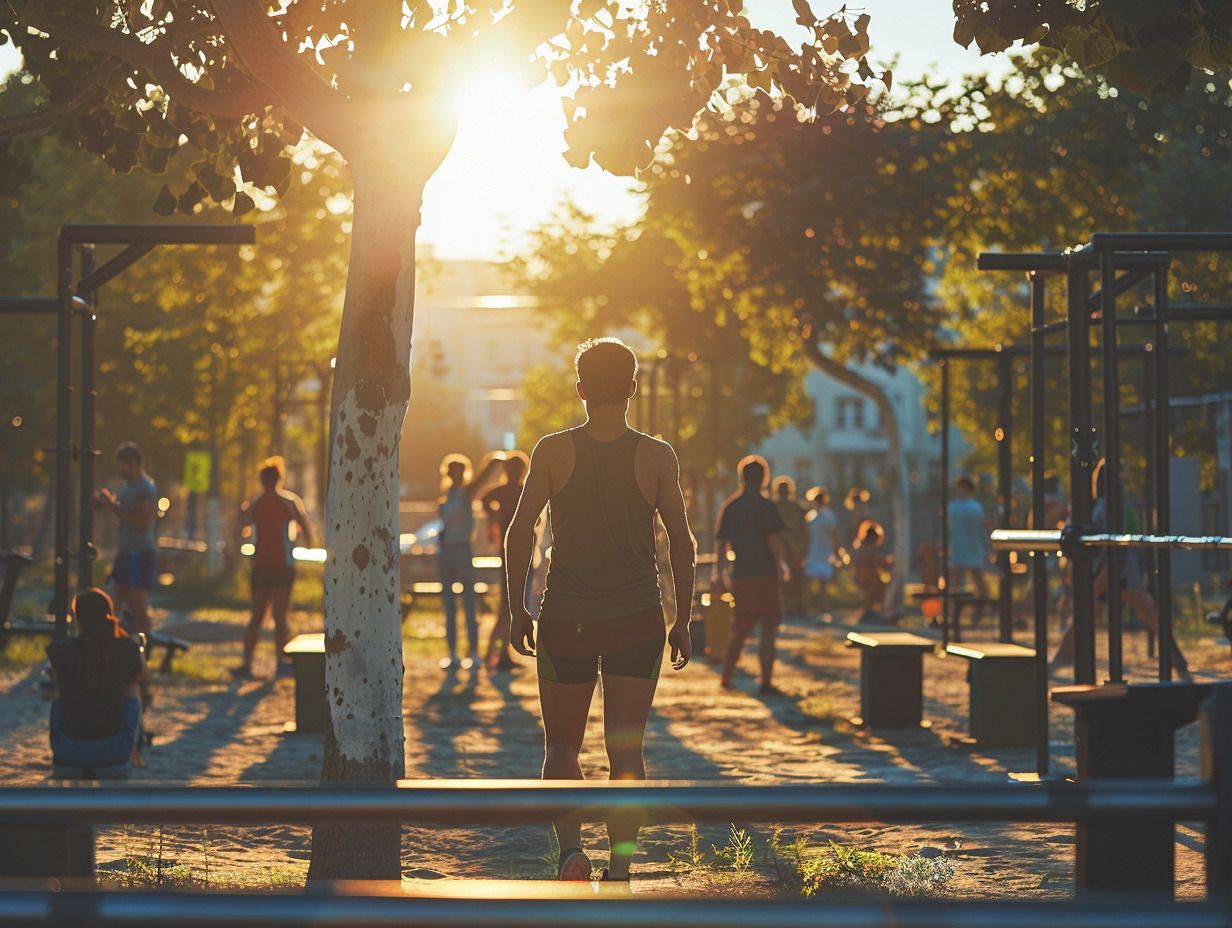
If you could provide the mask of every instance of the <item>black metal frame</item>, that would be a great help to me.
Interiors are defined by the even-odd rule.
[[[0,298],[0,313],[57,313],[56,357],[56,419],[55,468],[51,497],[54,505],[54,559],[55,573],[53,603],[56,637],[66,636],[70,581],[70,563],[76,561],[78,590],[93,585],[92,572],[97,553],[93,545],[93,511],[94,457],[100,452],[94,446],[96,292],[100,288],[159,245],[238,245],[255,243],[255,231],[252,225],[150,225],[62,224],[57,242],[57,298]],[[73,315],[81,319],[79,426],[77,445],[73,441],[72,419],[74,387],[72,381]],[[80,461],[78,548],[72,551],[70,539],[73,461]],[[118,245],[126,246],[102,265],[95,267],[95,246]],[[74,281],[73,250],[80,252],[80,276]]]
[[[1025,271],[1031,284],[1032,340],[1032,448],[1038,451],[1043,445],[1043,354],[1047,335],[1061,330],[1067,334],[1071,455],[1070,490],[1072,521],[1077,526],[1088,526],[1092,514],[1091,475],[1100,456],[1111,462],[1120,461],[1120,401],[1118,359],[1125,353],[1117,342],[1119,324],[1153,325],[1154,333],[1147,382],[1147,419],[1148,524],[1156,535],[1170,534],[1168,339],[1169,310],[1167,288],[1172,251],[1232,251],[1232,233],[1095,233],[1088,243],[1065,253],[980,254],[977,267],[986,271]],[[1093,550],[1075,549],[1072,592],[1075,642],[1075,682],[1081,684],[1095,683],[1095,619]],[[1159,596],[1159,678],[1162,683],[1172,677],[1172,641],[1171,562],[1165,547],[1157,552],[1155,570],[1159,590],[1168,592]],[[1118,553],[1108,549],[1109,681],[1123,680]],[[1093,312],[1098,313],[1103,339],[1103,451],[1101,455],[1091,414],[1092,389],[1090,336]],[[1116,315],[1116,298],[1150,277],[1155,288],[1151,315],[1120,319]],[[1045,321],[1044,278],[1062,274],[1067,276],[1066,318],[1053,324]],[[1118,534],[1122,527],[1122,500],[1119,480],[1105,481],[1109,533]],[[1230,319],[1228,306],[1186,306],[1177,319]],[[1034,456],[1033,486],[1037,519],[1042,520],[1043,455]],[[1037,594],[1046,583],[1042,557],[1033,556]],[[1045,598],[1036,595],[1037,624],[1045,607]],[[1092,273],[1099,274],[1099,288],[1092,293],[1089,286]]]

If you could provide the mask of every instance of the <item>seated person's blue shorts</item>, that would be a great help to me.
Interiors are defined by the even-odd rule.
[[[95,740],[76,739],[64,735],[61,728],[61,703],[59,698],[52,700],[50,712],[50,741],[54,764],[65,766],[118,766],[129,763],[141,731],[142,710],[140,701],[137,697],[125,696],[123,706],[123,722],[120,731],[106,738]]]
[[[599,674],[658,680],[666,639],[666,632],[662,608],[657,606],[633,614],[609,619],[581,621],[560,620],[542,616],[537,624],[536,661],[539,678],[560,683],[592,683]]]

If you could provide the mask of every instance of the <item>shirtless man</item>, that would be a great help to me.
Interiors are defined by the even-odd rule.
[[[644,780],[643,738],[667,639],[673,668],[682,670],[691,656],[689,624],[695,573],[695,543],[688,526],[676,455],[669,444],[630,429],[626,420],[629,399],[635,394],[637,361],[631,349],[616,338],[601,338],[582,343],[575,359],[578,392],[588,415],[583,426],[543,437],[534,450],[518,507],[504,543],[512,645],[519,653],[536,656],[545,740],[544,779],[583,779],[578,760],[596,680],[603,676],[604,732],[611,779]],[[554,549],[536,632],[524,596],[537,516],[548,504]],[[581,817],[571,816],[554,823],[561,853],[557,876],[563,880],[590,880],[592,863],[580,847]],[[625,814],[607,821],[610,854],[604,880],[627,880],[638,831],[637,818]],[[666,635],[655,556],[655,513],[668,533],[677,615]]]

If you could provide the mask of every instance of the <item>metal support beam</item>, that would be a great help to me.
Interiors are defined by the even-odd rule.
[[[131,245],[99,267],[83,274],[77,285],[77,292],[82,295],[90,294],[104,285],[154,249],[156,243],[144,243]]]

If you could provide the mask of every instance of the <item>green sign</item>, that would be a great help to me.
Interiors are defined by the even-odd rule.
[[[210,483],[212,459],[210,453],[206,451],[188,451],[185,455],[183,485],[189,492],[206,493],[210,490]]]

